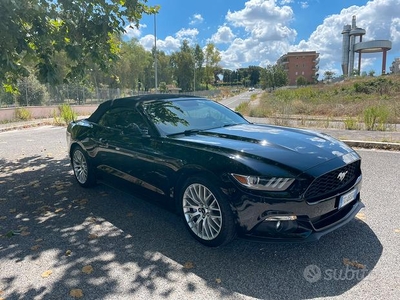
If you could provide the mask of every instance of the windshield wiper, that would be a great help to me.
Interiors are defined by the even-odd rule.
[[[184,135],[187,136],[192,135],[198,133],[202,131],[203,130],[197,129],[190,129],[188,130],[184,130],[186,131],[175,133],[170,134],[166,135],[169,136]]]
[[[226,124],[222,126],[224,127],[229,127],[237,125],[243,124],[245,123],[229,123],[231,124]]]

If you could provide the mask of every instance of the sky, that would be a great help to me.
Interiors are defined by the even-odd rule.
[[[251,65],[264,67],[275,64],[279,57],[288,52],[297,51],[315,51],[320,54],[319,73],[321,78],[325,71],[334,71],[336,76],[342,75],[341,65],[342,55],[342,34],[343,26],[352,23],[352,16],[356,16],[357,26],[367,30],[362,41],[379,40],[391,40],[392,47],[387,56],[387,71],[395,58],[400,57],[400,0],[302,0],[196,0],[148,0],[147,5],[160,5],[160,10],[156,17],[144,15],[137,30],[127,26],[125,39],[136,38],[145,49],[150,50],[154,45],[154,32],[157,37],[157,49],[169,54],[178,51],[184,39],[192,45],[199,44],[202,48],[212,41],[221,53],[221,67],[233,70]],[[361,72],[375,71],[376,75],[381,75],[382,53],[363,54]]]

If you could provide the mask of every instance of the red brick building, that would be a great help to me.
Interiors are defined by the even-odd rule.
[[[289,85],[297,85],[297,80],[301,75],[305,78],[308,83],[316,83],[318,76],[319,53],[315,51],[307,51],[305,52],[289,52],[278,59],[277,65],[282,67],[286,71],[288,75]]]

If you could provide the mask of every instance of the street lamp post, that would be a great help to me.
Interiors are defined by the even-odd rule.
[[[194,65],[194,88],[193,89],[195,94],[196,90],[196,62]]]

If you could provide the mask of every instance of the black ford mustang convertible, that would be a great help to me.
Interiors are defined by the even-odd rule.
[[[237,235],[260,239],[287,241],[304,241],[315,240],[349,222],[364,205],[359,201],[362,178],[359,155],[345,144],[329,136],[311,131],[275,126],[252,124],[239,114],[216,102],[198,97],[175,95],[148,95],[111,100],[102,103],[89,118],[70,123],[67,130],[67,138],[73,171],[78,183],[85,188],[93,185],[104,173],[122,178],[139,186],[157,197],[172,201],[177,208],[188,230],[196,240],[208,246],[218,246],[229,242]]]

